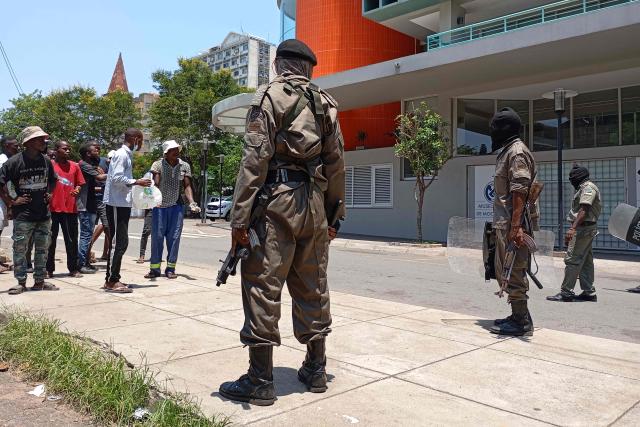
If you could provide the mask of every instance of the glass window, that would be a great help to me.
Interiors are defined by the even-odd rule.
[[[280,41],[282,41],[295,38],[296,34],[296,22],[295,18],[296,14],[296,4],[295,0],[284,0],[281,6],[280,23]]]
[[[618,93],[617,89],[608,90],[581,94],[573,99],[573,148],[603,147],[610,146],[619,145],[618,98]]]
[[[229,62],[224,62],[223,67],[224,68],[229,68]]]
[[[457,129],[456,138],[458,155],[475,155],[488,154],[491,150],[491,141],[489,131],[489,123],[494,114],[494,106],[495,104],[493,100],[465,100],[459,99],[457,107]]]
[[[622,141],[623,145],[640,144],[640,86],[621,88],[622,114]]]
[[[554,105],[553,100],[543,99],[533,100],[533,147],[534,151],[545,151],[557,149],[557,115],[554,110]],[[565,116],[568,114],[568,110],[562,120],[563,142],[564,148],[569,147],[570,129],[569,119]]]
[[[529,100],[498,100],[497,106],[498,112],[503,108],[511,108],[519,115],[521,120],[523,124],[523,128],[521,132],[521,137],[524,142],[529,143]]]
[[[233,66],[237,65],[237,61],[238,60],[234,59],[231,61],[231,65]]]

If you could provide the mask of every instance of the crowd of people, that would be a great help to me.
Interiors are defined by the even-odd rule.
[[[28,126],[16,137],[6,136],[1,139],[0,170],[0,233],[13,220],[13,266],[7,262],[0,264],[0,274],[13,270],[17,283],[8,290],[9,295],[19,295],[27,290],[42,291],[56,291],[58,287],[46,281],[56,270],[56,250],[58,235],[62,233],[66,251],[66,267],[69,276],[76,278],[97,272],[92,247],[103,232],[105,240],[101,259],[107,261],[105,282],[103,288],[106,292],[131,293],[131,287],[121,281],[120,273],[122,258],[128,247],[128,225],[132,209],[132,191],[135,186],[147,187],[157,185],[163,196],[160,205],[146,211],[140,262],[144,262],[147,239],[152,236],[150,270],[146,278],[162,277],[161,265],[165,240],[167,247],[167,263],[163,274],[170,279],[176,279],[176,265],[185,209],[184,198],[189,202],[191,211],[201,210],[194,201],[191,186],[191,170],[189,164],[180,159],[180,145],[174,141],[163,142],[163,157],[153,164],[150,171],[152,178],[133,179],[133,151],[142,148],[143,132],[134,128],[127,129],[124,135],[124,142],[119,149],[110,151],[106,157],[100,157],[101,145],[95,141],[86,142],[79,147],[80,162],[72,161],[71,145],[65,141],[50,141],[47,133],[37,126]],[[33,273],[33,287],[27,288],[28,273]]]

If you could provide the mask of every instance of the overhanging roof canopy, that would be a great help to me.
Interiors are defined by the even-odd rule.
[[[640,43],[636,43],[640,30],[640,1],[625,5],[482,39],[363,67],[315,79],[316,83],[334,96],[340,105],[341,111],[398,101],[407,98],[445,93],[451,96],[466,96],[537,83],[542,84],[573,76],[581,76],[632,68],[640,66]],[[215,126],[237,133],[244,133],[244,118],[251,101],[251,94],[241,94],[214,105],[213,118]],[[542,92],[552,90],[556,87],[541,88]]]

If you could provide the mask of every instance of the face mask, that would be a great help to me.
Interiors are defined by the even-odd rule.
[[[496,152],[496,151],[501,149],[510,139],[514,137],[513,133],[510,131],[501,130],[497,129],[492,129],[490,133],[491,138],[492,142],[492,152]]]

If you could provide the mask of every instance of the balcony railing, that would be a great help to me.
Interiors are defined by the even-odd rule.
[[[432,50],[480,39],[558,20],[632,2],[636,2],[640,0],[565,0],[554,3],[478,23],[427,36],[427,50]]]

